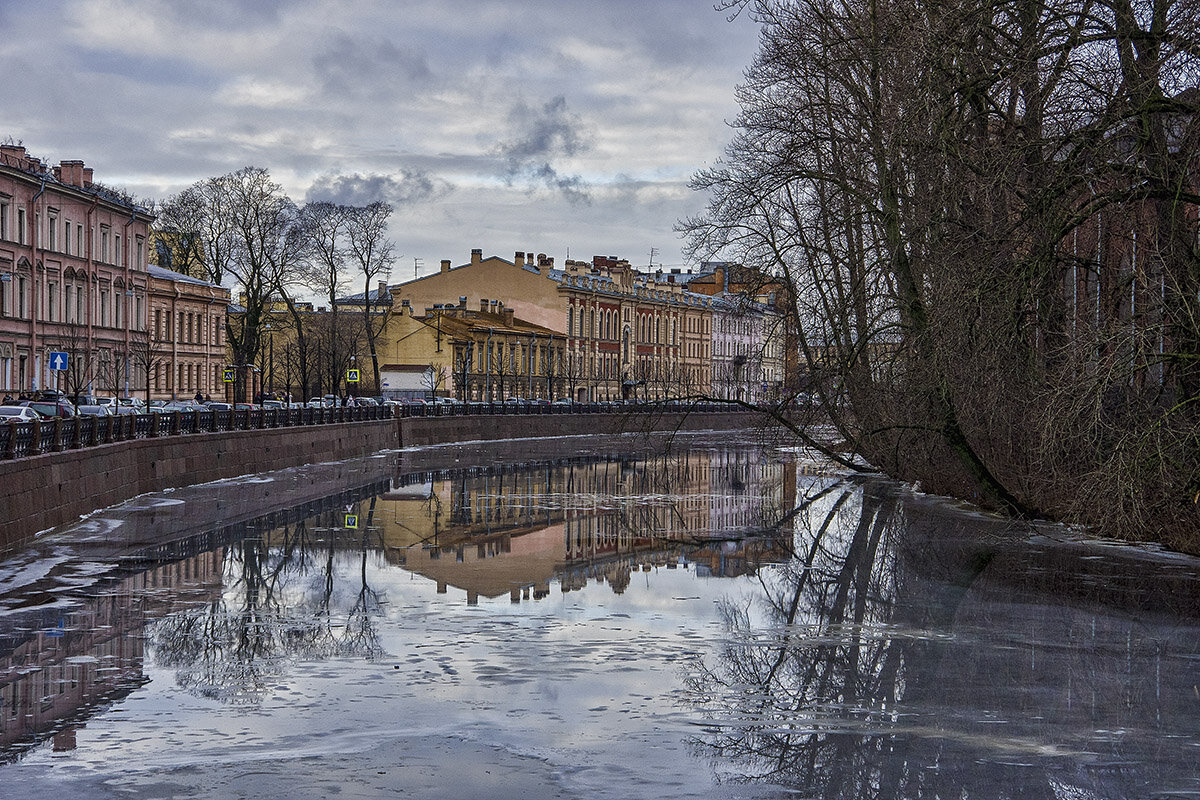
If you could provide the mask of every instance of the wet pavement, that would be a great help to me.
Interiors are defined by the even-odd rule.
[[[38,538],[0,561],[0,783],[0,796],[112,797],[518,797],[1139,798],[1200,795],[1200,560],[1152,549],[1095,542],[1063,527],[1020,525],[913,493],[899,484],[839,474],[800,450],[725,434],[666,438],[620,437],[428,448],[148,495]]]

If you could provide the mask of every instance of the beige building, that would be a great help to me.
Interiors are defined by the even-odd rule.
[[[143,346],[145,352],[135,353],[135,360],[141,362],[149,376],[149,395],[151,399],[181,399],[194,397],[197,393],[214,399],[225,398],[224,369],[227,363],[225,340],[226,316],[230,301],[230,291],[225,288],[150,264],[149,269],[149,341]]]
[[[465,400],[503,400],[511,397],[550,398],[562,389],[565,336],[550,329],[518,318],[513,310],[498,302],[480,302],[479,308],[467,308],[465,301],[452,305],[438,304],[418,311],[402,298],[380,338],[381,376],[384,396],[398,398],[454,397]]]
[[[503,364],[516,359],[517,372],[525,377],[524,391],[499,390],[500,396],[569,397],[577,400],[656,399],[707,394],[711,386],[711,298],[690,292],[671,275],[665,280],[636,270],[625,260],[597,255],[591,262],[569,261],[560,271],[546,255],[517,252],[512,261],[497,256],[483,257],[481,249],[473,249],[468,263],[455,267],[444,259],[438,273],[389,287],[397,308],[422,317],[426,309],[448,316],[460,316],[454,309],[469,309],[478,314],[510,315],[527,327],[505,333],[504,352],[497,351],[496,327],[491,326],[493,342],[480,342],[477,332],[470,336],[476,368],[464,371],[467,397],[495,396],[498,371],[514,372]],[[543,364],[541,352],[554,353],[554,336],[561,337],[563,347],[561,364],[549,355]],[[407,356],[395,364],[424,365],[429,359]],[[462,353],[451,357],[451,374],[463,367]],[[491,348],[492,357],[482,356],[479,347]]]

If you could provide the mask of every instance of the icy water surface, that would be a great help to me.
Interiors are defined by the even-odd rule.
[[[0,562],[0,797],[523,798],[829,797],[834,798],[1132,798],[1200,795],[1200,561],[1150,549],[1089,542],[1061,528],[1020,526],[913,494],[892,482],[852,479],[785,447],[699,436],[668,441],[621,438],[439,448],[286,471],[143,497],[38,539]]]

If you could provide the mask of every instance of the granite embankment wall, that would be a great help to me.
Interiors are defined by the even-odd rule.
[[[578,435],[665,432],[677,430],[734,430],[762,424],[757,414],[725,413],[665,413],[417,417],[323,425],[205,433],[145,438],[0,462],[0,549],[11,547],[36,533],[74,521],[86,514],[144,493],[295,466],[356,458],[391,449],[466,441]]]
[[[65,524],[93,511],[145,493],[305,464],[354,458],[399,446],[397,420],[389,420],[153,437],[0,462],[0,548],[6,548],[40,531]]]

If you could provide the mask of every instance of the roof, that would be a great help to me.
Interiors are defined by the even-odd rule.
[[[215,288],[224,288],[219,285],[161,267],[150,263],[147,267],[147,271],[151,277],[174,282],[185,283]]]
[[[366,301],[364,301],[364,293],[361,292],[336,299],[335,303],[339,305],[361,305],[368,304],[373,305],[385,303],[390,304],[392,301],[392,295],[389,286],[381,293],[378,288],[365,293]]]

